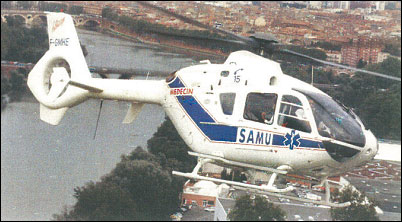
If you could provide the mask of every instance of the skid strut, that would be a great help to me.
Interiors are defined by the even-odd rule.
[[[250,188],[254,189],[258,189],[271,192],[279,193],[292,191],[294,188],[290,186],[284,189],[279,189],[273,186],[272,186],[274,181],[275,181],[277,174],[278,173],[273,173],[270,180],[270,184],[264,186],[264,185],[260,186],[233,181],[231,181],[220,179],[207,177],[198,175],[198,172],[202,165],[209,162],[214,162],[214,160],[208,158],[198,157],[198,162],[197,164],[191,173],[184,173],[175,171],[171,171],[173,175],[181,176],[192,179],[201,180],[205,180],[214,182],[219,183],[224,183],[236,186],[241,186]],[[287,166],[282,166],[277,169],[280,172],[285,169],[291,169]]]
[[[194,155],[194,153],[190,153],[195,156],[198,156],[198,161],[196,165],[191,173],[185,173],[174,171],[172,171],[172,174],[175,175],[197,180],[201,180],[212,181],[212,182],[229,184],[238,189],[254,192],[260,194],[264,194],[277,197],[282,197],[294,200],[333,207],[346,207],[350,205],[350,202],[340,203],[334,203],[330,202],[330,186],[326,177],[322,182],[325,187],[325,200],[321,201],[313,200],[282,194],[283,193],[291,191],[295,189],[294,187],[290,186],[283,189],[279,189],[273,186],[276,179],[278,173],[286,172],[292,169],[286,165],[281,166],[276,169],[270,168],[269,172],[272,172],[272,174],[267,185],[258,186],[251,184],[247,184],[240,182],[226,180],[214,178],[203,176],[198,175],[199,170],[205,163],[216,162],[216,161],[228,163],[233,161],[225,160],[219,157],[207,158],[211,156],[200,154]],[[232,164],[237,166],[246,167],[242,163],[234,162],[236,163]],[[251,168],[255,170],[258,166]]]

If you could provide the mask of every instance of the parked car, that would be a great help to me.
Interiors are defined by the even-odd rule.
[[[210,212],[214,212],[215,211],[215,207],[207,207],[205,208],[204,209],[204,210]]]
[[[175,221],[180,221],[183,216],[181,213],[177,212],[177,213],[170,215],[170,218]]]

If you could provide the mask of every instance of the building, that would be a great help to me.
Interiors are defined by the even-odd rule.
[[[376,3],[376,10],[384,10],[385,8],[385,1],[376,1],[375,5]]]
[[[235,205],[235,200],[231,199],[229,199],[217,198],[216,203],[214,215],[214,221],[228,221],[228,219],[227,217],[230,211]]]
[[[364,36],[352,39],[350,43],[343,46],[341,50],[342,63],[352,66],[356,67],[360,59],[368,63],[368,64],[377,63],[378,59],[378,53],[382,51],[382,46],[377,38],[372,38]]]
[[[321,9],[322,7],[323,2],[321,1],[309,1],[308,6],[310,7],[308,8],[315,9]]]
[[[349,10],[350,8],[350,1],[340,1],[340,8],[343,9]]]
[[[341,63],[342,61],[342,56],[341,52],[331,51],[326,53],[327,57],[327,61],[333,62],[336,63]]]
[[[390,56],[390,54],[385,52],[379,52],[378,55],[377,59],[377,63],[381,63],[382,62]]]
[[[98,6],[88,5],[84,5],[83,9],[86,14],[97,15],[101,16],[102,14],[102,10],[103,8]]]
[[[199,181],[193,184],[189,179],[184,186],[182,197],[182,205],[196,205],[204,208],[207,207],[215,207],[217,197],[227,197],[229,194],[229,186],[225,184],[216,185],[216,184],[210,181]]]

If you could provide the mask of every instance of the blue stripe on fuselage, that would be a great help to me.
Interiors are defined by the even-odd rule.
[[[300,138],[302,139],[299,140],[300,144],[300,145],[296,147],[311,148],[324,148],[323,143],[319,141],[314,141]],[[273,136],[273,140],[272,145],[279,146],[285,146],[284,143],[284,142],[286,139],[284,136],[275,134]]]
[[[185,87],[180,78],[178,77],[176,77],[173,82],[172,82],[168,84],[170,88],[180,88]]]
[[[224,142],[236,142],[237,134],[238,127],[232,126],[222,125],[216,122],[205,110],[192,95],[177,95],[176,97],[179,102],[183,108],[198,127],[209,139],[213,141]],[[314,148],[323,148],[322,142],[303,139],[299,139],[300,145],[297,147]],[[277,146],[285,146],[283,142],[287,139],[282,135],[273,134],[273,138],[272,145]],[[171,88],[181,88],[185,86],[179,77],[176,77],[174,81],[167,85]]]
[[[206,136],[211,140],[229,142],[236,142],[237,131],[237,127],[216,124],[214,120],[200,105],[193,96],[189,95],[178,95],[177,98],[179,102],[191,118]]]

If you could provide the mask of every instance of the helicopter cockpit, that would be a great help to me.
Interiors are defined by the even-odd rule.
[[[307,97],[313,113],[319,134],[324,137],[328,137],[333,139],[361,147],[365,147],[365,139],[363,131],[361,126],[356,119],[357,118],[354,113],[344,109],[337,103],[329,97],[321,94],[309,92],[304,92]]]
[[[257,122],[276,127],[293,129],[303,133],[311,134],[327,138],[329,139],[323,141],[325,149],[333,159],[339,162],[344,162],[359,153],[359,148],[365,147],[365,137],[357,116],[351,111],[342,106],[336,102],[330,97],[319,93],[295,89],[290,92],[285,94],[277,93],[268,93],[248,92],[245,100],[244,109],[242,116],[244,120],[250,121],[250,124]],[[226,115],[232,115],[236,97],[236,93],[221,93],[220,98],[222,111]]]
[[[330,138],[336,141],[340,141],[349,144],[362,148],[366,145],[366,139],[362,127],[358,121],[358,117],[350,110],[346,109],[346,107],[342,106],[329,97],[321,94],[305,91],[303,93],[307,98],[313,114],[317,128],[319,134],[324,137]],[[359,149],[353,148],[349,145],[349,146],[333,143],[329,141],[324,141],[324,146],[330,156],[335,160],[339,162],[345,162],[354,156],[359,153]]]

